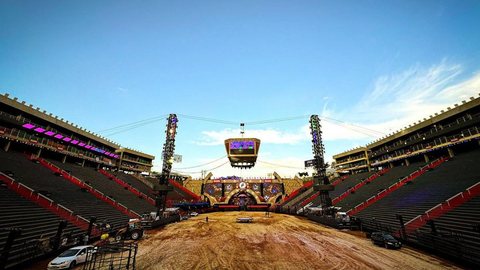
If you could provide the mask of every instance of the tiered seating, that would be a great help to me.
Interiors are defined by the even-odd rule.
[[[152,189],[148,186],[132,175],[117,171],[118,172],[111,172],[112,174],[143,193],[151,197],[155,197],[152,194]]]
[[[141,181],[132,175],[126,174],[122,172],[115,172],[114,175],[120,179],[124,181],[145,194],[149,195],[150,197],[155,198],[154,192],[151,188]],[[196,200],[196,198],[191,198],[193,197],[175,186],[173,186],[174,190],[167,195],[167,200],[174,202],[178,202]],[[158,180],[149,178],[145,178],[145,181],[150,182],[155,182]]]
[[[299,206],[302,202],[314,194],[315,192],[312,186],[310,188],[303,192],[299,194],[295,197],[287,202],[287,203],[283,205],[283,209],[294,208],[299,207]]]
[[[301,194],[305,192],[313,186],[313,180],[309,180],[311,181],[306,182],[299,188],[293,191],[289,194],[288,194],[286,198],[283,199],[279,206],[283,207],[286,206],[288,207],[289,202],[299,196]]]
[[[195,194],[183,186],[179,183],[171,179],[170,178],[169,183],[172,187],[173,186],[175,192],[177,193],[185,199],[183,200],[192,201],[200,201],[201,197]],[[169,198],[170,200],[172,199],[170,198]]]
[[[336,184],[334,190],[329,193],[330,198],[334,199],[336,197],[340,195],[352,187],[374,174],[376,172],[365,172],[356,174],[352,175],[349,175],[349,176],[345,178],[341,178],[342,180]],[[320,197],[316,197],[312,202],[312,205],[317,206],[321,204]]]
[[[331,180],[331,184],[334,186],[338,185],[340,183],[345,180],[348,176],[349,175],[342,175],[344,176],[337,177]]]
[[[136,196],[113,181],[109,179],[91,167],[81,167],[81,166],[69,163],[63,163],[53,160],[48,161],[65,170],[70,171],[72,175],[86,182],[88,181],[91,186],[113,199],[139,214],[146,212],[156,211],[155,207],[151,205],[143,199]]]
[[[14,242],[7,261],[7,266],[11,267],[26,260],[31,259],[33,256],[40,255],[36,249],[37,242],[41,238],[49,239],[55,235],[59,224],[62,219],[45,209],[37,205],[33,202],[27,200],[6,187],[0,186],[0,251],[2,251],[9,233],[1,230],[3,228],[21,228],[21,234]],[[85,232],[74,226],[69,223],[64,230],[64,235],[69,234],[73,237],[78,237]]]
[[[302,200],[300,204],[296,204],[300,207],[304,207],[308,205],[313,205],[313,201],[321,194],[318,192],[314,192],[309,196],[305,198],[307,199]],[[334,187],[340,183],[348,177],[348,175],[344,175],[331,180],[330,183]]]
[[[351,175],[346,178],[342,181],[337,184],[332,192],[330,192],[330,196],[332,199],[340,195],[352,187],[359,183],[365,179],[366,179],[375,173],[375,172],[371,171],[373,172],[365,172]]]
[[[403,178],[407,176],[425,164],[416,163],[409,166],[401,166],[392,168],[386,173],[380,176],[370,183],[367,183],[353,193],[349,195],[335,205],[335,206],[342,207],[342,211],[346,211],[352,208],[376,194],[382,190],[387,188],[394,183]]]
[[[112,174],[108,171],[103,169],[99,169],[98,172],[99,172],[103,175],[109,179],[114,181],[114,182],[130,192],[131,193],[140,198],[144,199],[150,204],[154,206],[155,206],[155,199],[152,198],[152,196],[147,195],[123,180]]]
[[[464,256],[469,256],[469,260],[473,261],[480,265],[480,257],[478,256],[480,253],[480,232],[474,230],[480,223],[480,196],[478,196],[438,218],[434,220],[437,232],[437,236],[442,239],[456,239],[457,245],[453,246],[446,245],[444,244],[442,248],[446,249],[447,254],[456,251],[452,249],[461,249],[465,252]],[[419,230],[423,233],[429,234],[431,230],[430,225],[426,225]]]
[[[414,180],[409,184],[402,187],[376,202],[355,215],[362,220],[364,227],[372,229],[382,229],[392,231],[397,231],[400,227],[399,222],[396,218],[396,214],[402,215],[405,223],[438,204],[476,183],[480,177],[480,168],[477,163],[480,159],[480,150],[462,154],[448,161],[431,171],[425,173]]]
[[[8,170],[14,172],[14,179],[45,195],[54,201],[72,210],[77,214],[87,219],[95,215],[99,221],[105,220],[111,224],[114,229],[121,227],[128,221],[129,217],[123,214],[106,203],[98,199],[90,193],[83,191],[78,187],[61,177],[55,175],[50,171],[42,166],[27,159],[24,154],[12,152],[6,153],[0,150],[0,171]]]

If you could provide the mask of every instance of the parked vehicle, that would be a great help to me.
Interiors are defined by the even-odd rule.
[[[197,216],[200,215],[196,212],[192,212],[191,211],[190,216]]]
[[[94,246],[90,245],[86,245],[82,246],[79,246],[71,248],[65,251],[58,256],[53,260],[49,262],[47,270],[66,269],[72,269],[77,265],[85,262],[87,257],[87,253],[94,252]]]
[[[392,248],[396,249],[401,248],[402,244],[401,242],[397,240],[391,235],[385,232],[373,232],[370,237],[371,237],[372,242],[375,244],[384,246],[386,248]]]
[[[142,227],[146,229],[155,228],[166,224],[173,221],[180,221],[180,217],[179,208],[166,208],[164,212],[158,214],[161,214],[157,216],[157,212],[145,213],[147,214],[142,215],[141,222]],[[174,219],[178,218],[178,220]]]

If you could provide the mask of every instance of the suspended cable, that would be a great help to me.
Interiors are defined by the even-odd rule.
[[[140,127],[157,122],[164,119],[159,119],[155,120],[152,120],[148,122],[141,123],[134,125],[130,126],[120,130],[114,131],[105,135],[107,137],[117,134],[132,130],[137,128]]]
[[[366,131],[362,129],[354,127],[356,126],[351,126],[347,124],[335,122],[336,121],[331,121],[327,119],[324,119],[324,121],[340,127],[342,127],[353,131],[359,133],[366,135],[370,137],[377,137],[382,135],[375,133],[374,133],[367,130],[368,131]]]
[[[355,132],[360,133],[366,135],[370,137],[376,137],[381,136],[378,134],[372,134],[372,133],[367,131],[367,132],[354,127],[349,126],[345,124],[333,122],[334,121],[325,120],[325,121],[338,126],[346,128]]]
[[[166,117],[168,117],[168,115],[161,115],[163,116],[158,116],[145,119],[130,123],[124,124],[114,127],[97,131],[98,133],[102,132],[111,131],[117,129],[125,128],[131,126],[143,123],[144,122],[156,121],[157,120],[163,119]]]
[[[304,170],[306,169],[303,167],[298,167],[285,165],[279,164],[263,161],[257,161],[257,162],[272,166],[279,167],[289,168],[293,169]]]
[[[308,118],[310,116],[308,115],[300,115],[302,116],[297,116],[282,118],[273,119],[257,121],[247,122],[244,123],[247,125],[257,125],[269,123],[273,123],[289,121],[295,120]]]
[[[164,119],[167,115],[163,115],[161,116],[153,117],[138,121],[98,131],[101,132],[110,131],[106,136],[110,136],[129,131]],[[341,120],[323,116],[322,118],[323,120],[336,125],[341,126],[365,135],[373,137],[383,136],[385,133],[368,128],[345,122]],[[239,122],[204,117],[182,114],[176,114],[179,116],[188,119],[207,122],[229,125],[238,125]],[[257,125],[282,122],[308,118],[310,115],[301,115],[299,116],[295,116],[282,118],[270,119],[256,121],[244,122],[247,125]]]
[[[376,133],[380,135],[385,135],[385,133],[375,130],[365,127],[349,123],[336,119],[328,117],[323,116],[320,118],[324,119],[324,120],[332,123],[331,121],[337,122],[340,123],[362,129],[369,131],[373,133]]]
[[[215,170],[225,165],[230,162],[226,161],[228,162],[225,162],[215,167],[208,169],[202,170],[202,171],[190,172],[180,171],[172,169],[172,171],[179,173],[190,174],[195,174],[202,173],[203,170],[204,171],[210,172]]]
[[[225,155],[221,157],[212,161],[202,164],[193,166],[180,168],[175,168],[178,170],[192,169],[193,168],[203,167],[203,166],[211,164],[221,160],[227,157],[227,155]]]
[[[179,116],[189,119],[202,121],[216,123],[232,125],[237,125],[240,123],[238,122],[231,121],[216,119],[203,117],[187,115],[183,114],[176,114]]]

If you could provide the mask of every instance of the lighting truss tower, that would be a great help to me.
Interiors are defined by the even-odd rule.
[[[334,187],[330,184],[328,178],[326,174],[326,168],[327,166],[324,161],[324,146],[322,140],[322,134],[320,120],[317,114],[310,117],[310,126],[312,137],[312,151],[314,156],[315,162],[315,172],[313,177],[314,185],[314,190],[320,192],[319,196],[323,207],[330,207],[332,204],[331,199],[329,196],[329,191],[332,191]]]
[[[166,205],[166,201],[168,192],[173,191],[173,187],[169,184],[169,180],[172,167],[174,153],[175,147],[175,138],[177,131],[177,127],[178,119],[176,114],[170,114],[167,119],[166,140],[163,149],[163,161],[162,172],[158,179],[158,183],[153,187],[157,194],[156,201],[156,205],[158,209],[158,212],[165,211]]]

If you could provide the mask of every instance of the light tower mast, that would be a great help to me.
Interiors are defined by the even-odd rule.
[[[320,199],[323,208],[332,206],[331,198],[329,196],[329,191],[332,191],[334,188],[329,182],[328,178],[326,174],[326,166],[324,159],[324,146],[322,140],[322,134],[320,120],[317,114],[310,117],[310,126],[312,137],[312,151],[314,156],[315,162],[315,173],[313,177],[314,185],[314,190],[320,192]]]
[[[170,175],[172,167],[174,153],[175,147],[175,138],[177,131],[177,127],[178,119],[176,114],[170,114],[167,119],[166,140],[163,149],[163,161],[162,172],[158,179],[158,184],[154,185],[154,189],[157,193],[156,201],[156,205],[158,209],[158,212],[165,211],[166,205],[166,201],[168,192],[173,191],[173,187],[169,183]]]

